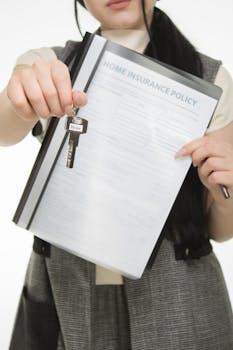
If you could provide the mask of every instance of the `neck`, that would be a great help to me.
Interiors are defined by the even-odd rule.
[[[129,30],[126,29],[122,30],[114,30],[102,31],[101,33],[103,37],[116,43],[141,53],[144,52],[145,49],[149,41],[149,37],[147,31],[145,30]]]

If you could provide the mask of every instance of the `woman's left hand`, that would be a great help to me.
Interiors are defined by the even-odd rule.
[[[198,172],[200,179],[204,185],[211,193],[215,202],[223,203],[224,197],[222,191],[221,193],[220,185],[225,185],[227,188],[231,196],[233,196],[233,146],[232,144],[213,137],[212,138],[210,133],[209,135],[196,139],[189,143],[183,146],[176,154],[176,158],[188,156],[191,156],[193,165],[198,167]]]

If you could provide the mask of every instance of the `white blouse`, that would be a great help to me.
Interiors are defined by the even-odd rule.
[[[206,132],[207,133],[223,127],[230,123],[233,119],[233,82],[231,77],[227,70],[222,65],[220,67],[215,80],[215,84],[222,88],[223,92],[209,127]],[[144,51],[149,41],[148,35],[146,31],[138,30],[111,30],[107,31],[103,31],[101,35],[107,39],[140,53]],[[31,64],[38,60],[42,60],[49,61],[57,58],[55,52],[50,48],[43,47],[35,50],[28,51],[17,59],[16,64]],[[107,284],[123,284],[123,277],[119,274],[104,268],[96,264],[96,285]],[[46,128],[47,120],[41,119],[44,128]]]

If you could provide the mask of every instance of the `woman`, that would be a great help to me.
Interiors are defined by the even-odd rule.
[[[190,43],[185,39],[166,15],[154,6],[154,0],[141,1],[137,0],[85,0],[83,4],[101,23],[100,33],[105,37],[165,62],[220,85],[224,91],[212,123],[205,136],[189,143],[177,152],[177,157],[192,156],[193,163],[164,228],[165,237],[154,262],[151,257],[150,264],[140,280],[133,281],[94,265],[37,239],[34,242],[34,250],[30,261],[11,343],[10,350],[21,349],[119,349],[124,350],[215,349],[228,350],[233,348],[233,322],[231,308],[220,268],[209,243],[209,237],[221,242],[232,237],[232,220],[233,201],[224,199],[219,184],[225,184],[233,197],[233,107],[230,99],[233,94],[233,84],[229,75],[219,62],[197,53]],[[5,145],[15,143],[21,139],[36,125],[33,132],[38,134],[38,119],[46,120],[52,115],[60,116],[71,111],[72,105],[79,107],[88,102],[84,93],[72,90],[68,69],[57,57],[71,64],[77,49],[77,43],[69,42],[65,49],[57,48],[31,52],[20,57],[8,85],[1,95],[0,142]]]

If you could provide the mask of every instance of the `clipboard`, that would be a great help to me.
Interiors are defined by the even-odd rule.
[[[220,88],[197,77],[164,64],[109,41],[99,35],[86,33],[77,56],[74,61],[71,75],[73,87],[87,92],[89,101],[86,106],[79,109],[78,114],[88,120],[88,128],[86,134],[81,136],[80,143],[77,150],[73,169],[69,169],[65,166],[68,149],[68,134],[65,127],[65,118],[53,118],[50,124],[15,213],[13,220],[16,224],[48,242],[67,251],[133,279],[140,278],[153,250],[161,241],[161,231],[191,163],[190,159],[174,161],[174,148],[182,145],[192,139],[203,135],[213,115],[222,92]],[[171,113],[175,114],[176,125],[171,123]],[[157,174],[164,167],[166,171],[156,180]],[[167,176],[167,163],[174,177]],[[169,128],[165,125],[169,120]]]

